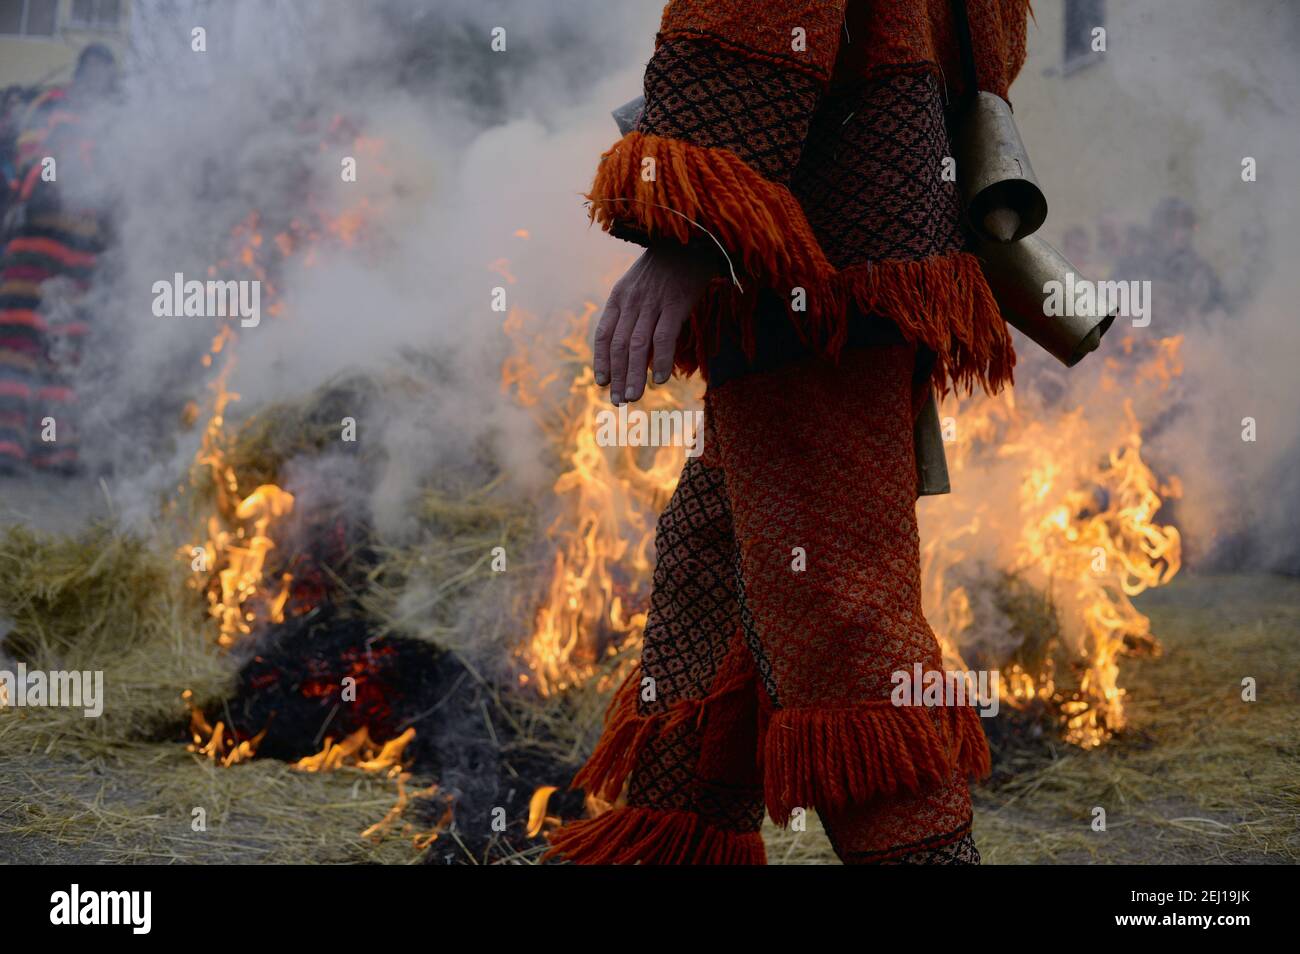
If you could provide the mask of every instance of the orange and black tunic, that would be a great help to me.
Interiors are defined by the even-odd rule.
[[[752,0],[674,0],[667,5],[645,80],[646,105],[638,126],[602,156],[590,197],[595,220],[632,240],[669,239],[722,249],[724,277],[714,281],[677,343],[677,368],[715,373],[732,345],[754,363],[709,381],[703,454],[689,461],[656,530],[657,562],[641,660],[610,706],[602,736],[574,784],[614,806],[554,834],[552,852],[579,863],[763,863],[760,827],[765,813],[782,825],[802,811],[817,811],[840,858],[854,863],[976,861],[968,777],[989,771],[989,753],[977,712],[969,705],[897,705],[893,693],[898,673],[942,671],[942,651],[922,612],[913,442],[918,352],[933,351],[936,386],[1001,388],[1012,380],[1012,342],[974,257],[964,250],[955,182],[942,174],[950,150],[944,111],[960,75],[950,0],[828,0],[777,4]],[[1026,0],[968,0],[980,84],[1003,96],[1024,59]],[[760,360],[785,327],[802,348],[792,359]],[[885,322],[895,338],[853,348],[863,327]]]
[[[909,341],[937,352],[936,383],[999,388],[1012,380],[1013,344],[973,255],[964,252],[956,187],[943,162],[950,154],[944,106],[962,92],[950,0],[813,0],[777,4],[743,0],[675,0],[667,5],[645,80],[646,105],[638,127],[604,153],[590,195],[594,219],[624,238],[667,238],[725,250],[729,273],[715,281],[678,345],[677,362],[681,370],[705,369],[729,331],[751,346],[754,314],[765,300],[784,310],[805,341],[825,353],[837,355],[853,333],[853,315],[886,317]],[[980,85],[1004,97],[1025,56],[1027,0],[971,0],[967,3]]]

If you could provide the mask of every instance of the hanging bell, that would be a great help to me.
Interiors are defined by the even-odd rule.
[[[1115,308],[1105,315],[1048,315],[1046,305],[1051,282],[1059,282],[1062,288],[1078,285],[1081,280],[1073,265],[1058,251],[1042,238],[1032,237],[1009,243],[995,241],[978,243],[975,250],[980,260],[985,277],[1005,320],[1068,367],[1074,366],[1087,354],[1096,349],[1115,318]]]
[[[981,90],[969,103],[960,122],[956,138],[958,180],[969,226],[980,239],[992,242],[1012,242],[1032,235],[1043,223],[1047,214],[1047,202],[1034,174],[1009,105],[1001,97]]]

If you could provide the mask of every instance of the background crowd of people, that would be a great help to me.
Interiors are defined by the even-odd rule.
[[[12,87],[4,92],[0,123],[0,170],[5,180],[0,202],[0,473],[14,473],[27,469],[66,474],[79,469],[78,399],[75,377],[91,322],[86,298],[99,257],[107,243],[106,213],[63,185],[94,170],[95,144],[89,120],[118,87],[118,67],[114,56],[106,47],[95,44],[82,50],[71,84],[32,91]]]

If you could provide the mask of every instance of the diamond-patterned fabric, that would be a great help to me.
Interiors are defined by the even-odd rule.
[[[689,459],[670,503],[661,515],[656,528],[657,559],[641,664],[643,673],[657,681],[659,712],[666,708],[669,701],[702,697],[714,680],[730,645],[737,615],[736,562],[731,513],[725,490],[722,470],[704,466],[698,458]],[[642,703],[642,713],[657,710]]]
[[[859,349],[843,357],[837,369],[811,358],[764,374],[745,375],[710,393],[707,406],[726,478],[745,589],[745,604],[772,672],[775,700],[782,708],[836,708],[889,698],[892,673],[920,661],[927,670],[942,668],[941,652],[921,609],[919,541],[915,512],[915,459],[911,438],[913,349],[903,345]],[[801,555],[807,568],[792,568]]]
[[[807,75],[761,60],[752,60],[706,41],[676,38],[663,40],[647,68],[644,83],[646,106],[637,129],[643,133],[688,141],[701,147],[727,148],[771,181],[785,183],[798,161],[819,94],[819,83]]]
[[[901,793],[832,811],[819,811],[819,816],[837,854],[847,864],[978,864],[980,860],[971,835],[972,809],[968,785],[964,776],[956,773],[949,783],[917,793]]]
[[[761,743],[775,710],[877,706],[890,699],[893,673],[919,662],[927,669],[942,669],[938,643],[921,614],[911,431],[913,348],[884,346],[855,352],[834,369],[810,358],[774,372],[743,377],[709,393],[706,406],[705,453],[687,461],[678,485],[656,528],[657,563],[639,675],[653,680],[654,700],[637,697],[637,715],[650,720],[701,699],[700,717],[665,723],[640,745],[626,791],[626,810],[691,813],[712,828],[738,833],[757,833],[766,814]],[[907,858],[953,864],[948,846],[969,830],[971,810],[965,774],[954,767],[950,782],[907,793],[888,792],[837,811],[816,806],[840,856],[861,863]],[[806,556],[806,566],[792,563],[796,546]],[[929,710],[938,726],[944,711]]]
[[[736,549],[723,471],[696,457],[687,461],[677,487],[656,528],[657,561],[641,660],[641,674],[654,680],[656,699],[650,703],[638,697],[638,712],[644,716],[668,711],[673,704],[706,697],[726,665],[747,669],[751,664],[743,642],[737,638],[738,602]],[[725,724],[727,732],[706,741],[696,724],[669,727],[650,741],[642,752],[628,786],[629,806],[696,812],[716,826],[733,831],[757,832],[764,816],[763,785],[754,756],[757,745],[757,697],[752,693],[710,707],[710,725]],[[725,739],[723,751],[703,752],[719,738]]]
[[[642,133],[685,140],[702,147],[728,149],[769,180],[792,188],[829,263],[840,270],[870,261],[923,259],[959,251],[963,244],[956,182],[943,179],[943,160],[951,154],[939,81],[929,73],[910,73],[834,86],[824,96],[813,78],[698,40],[666,39],[646,69],[646,107],[637,129]]]
[[[792,186],[830,263],[840,270],[869,261],[922,259],[959,251],[963,243],[956,183],[942,179],[943,159],[951,154],[938,81],[931,75],[900,75],[874,82],[859,82],[831,92],[822,102],[813,119],[801,163],[793,175]]]

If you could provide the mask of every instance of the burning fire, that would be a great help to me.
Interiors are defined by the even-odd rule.
[[[192,691],[186,690],[182,697],[190,711],[190,730],[192,741],[187,746],[188,751],[207,757],[211,761],[226,768],[252,759],[266,733],[266,729],[249,739],[239,740],[228,734],[224,722],[218,721],[214,727],[208,721],[201,710],[194,704]]]
[[[296,505],[294,495],[273,483],[263,483],[246,493],[231,459],[233,436],[226,425],[226,408],[240,396],[228,388],[238,334],[227,324],[216,337],[202,364],[208,369],[222,362],[212,384],[211,411],[191,470],[191,484],[210,509],[203,520],[205,541],[182,552],[198,572],[191,583],[205,592],[211,616],[218,622],[217,643],[227,649],[275,624],[283,623],[294,577],[286,572],[274,572],[268,562],[275,550],[277,533]],[[325,214],[309,196],[306,216],[294,219],[268,243],[260,216],[254,211],[235,227],[231,236],[231,253],[209,268],[209,275],[241,273],[261,282],[267,313],[276,319],[289,319],[272,278],[278,263],[297,255],[305,266],[313,266],[321,242],[348,247],[360,243],[377,208],[365,197],[336,215]],[[403,757],[417,733],[412,727],[387,742],[377,743],[364,727],[339,741],[326,737],[322,751],[293,763],[293,770],[308,773],[351,771],[394,781],[398,799],[381,820],[360,833],[370,839],[401,828],[419,849],[430,845],[451,818],[449,802],[436,828],[421,832],[402,819],[414,801],[436,797],[437,786],[411,791]],[[188,749],[226,768],[254,758],[267,730],[249,739],[237,740],[221,720],[212,725],[186,692],[192,740]],[[356,152],[376,161],[383,150],[383,141],[355,136]],[[329,135],[346,131],[337,116]],[[197,420],[197,408],[187,408],[188,420]],[[386,171],[380,161],[371,168]]]
[[[581,315],[567,315],[568,330],[560,342],[560,365],[545,372],[534,356],[553,354],[554,339],[541,333],[531,340],[527,334],[534,317],[512,309],[503,328],[517,346],[503,368],[502,388],[533,412],[560,455],[563,471],[552,488],[561,501],[560,511],[545,533],[557,545],[548,589],[535,613],[532,636],[521,652],[530,672],[521,678],[544,694],[557,693],[594,677],[601,661],[640,645],[654,564],[651,553],[657,516],[674,490],[685,457],[682,447],[602,448],[596,441],[596,412],[610,405],[594,382],[588,329],[597,306],[589,302]],[[646,411],[677,408],[690,403],[688,386],[675,378],[663,387],[648,389],[642,403]]]
[[[270,530],[294,509],[294,495],[273,484],[263,484],[241,498],[237,474],[228,462],[225,409],[239,395],[227,389],[227,379],[235,364],[227,347],[232,337],[228,326],[215,338],[209,358],[226,352],[226,362],[213,382],[213,407],[194,465],[191,481],[197,488],[206,485],[211,489],[213,511],[206,519],[207,540],[182,552],[199,554],[192,566],[209,572],[205,579],[195,577],[190,584],[205,589],[210,615],[218,621],[218,644],[227,649],[268,623],[282,622],[293,576],[282,572],[274,583],[267,580],[266,561],[275,544]]]
[[[363,727],[339,742],[327,737],[321,751],[315,755],[301,759],[291,767],[296,771],[312,773],[329,772],[349,769],[372,775],[379,775],[395,781],[397,789],[397,800],[382,819],[364,830],[360,837],[373,838],[393,831],[400,826],[403,832],[411,837],[414,847],[421,850],[432,844],[450,821],[451,811],[449,803],[445,806],[443,816],[432,830],[420,831],[401,819],[414,801],[433,799],[439,795],[437,784],[413,791],[407,789],[412,774],[404,770],[404,752],[416,736],[415,730],[409,727],[399,736],[382,744],[375,742],[370,736],[368,728]]]
[[[1045,589],[1059,617],[1073,678],[1055,672],[1050,654],[1032,671],[1014,663],[1003,675],[1013,706],[1040,699],[1063,718],[1065,739],[1084,748],[1097,745],[1124,724],[1123,693],[1118,681],[1118,661],[1123,652],[1155,647],[1147,620],[1132,604],[1131,597],[1170,580],[1180,567],[1180,539],[1177,529],[1155,520],[1163,499],[1180,494],[1176,479],[1162,484],[1142,457],[1141,429],[1129,403],[1118,439],[1090,426],[1081,407],[1055,413],[1048,419],[1022,413],[1010,392],[945,404],[944,413],[960,422],[956,440],[947,447],[954,487],[965,488],[938,507],[922,507],[923,581],[927,614],[955,668],[966,668],[959,653],[974,622],[970,593],[951,579],[954,568],[988,551],[987,540],[996,539],[999,567]],[[531,635],[521,651],[538,691],[548,695],[585,682],[599,672],[602,658],[632,650],[640,643],[653,568],[652,549],[655,518],[675,487],[683,459],[680,448],[659,448],[649,460],[632,448],[600,448],[595,441],[597,411],[606,405],[590,369],[589,329],[596,306],[589,303],[581,315],[570,316],[557,365],[542,357],[553,353],[553,339],[529,331],[534,317],[512,309],[503,327],[516,349],[503,366],[502,389],[535,414],[562,460],[563,472],[553,487],[561,508],[546,534],[557,545],[548,585],[536,609]],[[1158,342],[1150,359],[1136,365],[1130,340],[1108,364],[1101,390],[1113,393],[1127,374],[1145,386],[1165,387],[1180,372],[1177,338]],[[685,386],[675,378],[667,387],[646,392],[647,410],[691,403]],[[976,472],[992,472],[994,484],[975,480]],[[510,280],[504,262],[492,266]]]
[[[1125,400],[1122,426],[1100,433],[1079,406],[1050,415],[1023,412],[1010,391],[996,397],[976,396],[960,403],[950,396],[942,413],[956,424],[955,440],[946,446],[953,485],[967,490],[920,509],[925,609],[953,668],[967,669],[960,653],[977,627],[970,593],[953,578],[956,567],[987,554],[994,539],[1000,568],[1045,592],[1058,619],[1072,674],[1057,673],[1049,653],[1034,672],[1016,663],[1004,670],[1004,695],[1014,707],[1040,700],[1062,716],[1065,740],[1085,748],[1097,746],[1124,725],[1123,690],[1118,681],[1118,661],[1127,652],[1157,650],[1147,619],[1130,599],[1150,588],[1168,583],[1180,568],[1181,539],[1177,529],[1155,519],[1164,499],[1180,496],[1177,479],[1162,483],[1142,457],[1141,429],[1130,400]],[[1101,390],[1113,392],[1122,373],[1164,388],[1179,371],[1177,338],[1158,342],[1153,358],[1131,371],[1133,361],[1111,360]]]
[[[547,810],[551,796],[558,790],[555,786],[541,786],[535,790],[530,799],[529,814],[526,833],[529,838],[536,838],[548,824],[554,825],[559,823],[559,819],[554,816],[548,816]]]
[[[414,848],[421,850],[433,844],[451,821],[451,804],[447,801],[439,821],[432,829],[421,830],[402,819],[415,801],[436,799],[441,793],[436,784],[412,791],[407,786],[413,776],[404,768],[405,751],[417,735],[413,727],[383,744],[373,741],[367,728],[362,728],[340,741],[327,737],[320,752],[293,763],[292,770],[307,773],[351,771],[394,781],[397,791],[396,801],[382,819],[361,832],[361,838],[374,838],[397,831],[411,838]],[[237,740],[220,720],[213,726],[194,703],[192,693],[187,690],[182,696],[190,711],[190,730],[192,739],[186,749],[224,768],[247,762],[256,756],[258,748],[266,733],[265,729],[252,738]]]
[[[238,475],[229,463],[231,438],[226,429],[226,408],[240,397],[227,386],[235,365],[235,345],[238,337],[233,325],[224,325],[202,362],[208,369],[221,360],[221,368],[211,384],[212,408],[192,470],[191,483],[198,490],[210,490],[213,511],[206,519],[206,541],[188,551],[202,550],[202,563],[196,569],[208,569],[209,577],[200,584],[206,592],[210,613],[219,623],[218,643],[226,649],[268,624],[282,623],[293,577],[286,572],[268,580],[266,560],[276,545],[272,530],[294,510],[294,495],[273,484],[263,484],[242,496]],[[368,223],[381,210],[365,195],[334,215],[324,209],[312,195],[305,196],[306,216],[294,218],[267,243],[266,224],[254,210],[232,229],[229,252],[208,268],[209,276],[241,274],[260,282],[267,313],[277,319],[288,318],[273,278],[279,264],[298,255],[306,267],[314,264],[317,249],[325,240],[342,247],[353,247],[366,236]],[[377,172],[388,171],[382,160],[384,141],[360,135],[345,117],[335,115],[324,134],[331,143],[350,139],[355,154],[365,155]]]
[[[401,772],[403,753],[416,734],[414,728],[409,728],[399,736],[381,746],[372,740],[368,728],[363,727],[336,744],[332,738],[327,737],[323,748],[318,754],[300,760],[292,767],[299,771],[310,772],[332,771],[344,766],[357,768],[363,771],[375,773],[386,772],[392,777]]]
[[[293,510],[293,495],[272,484],[261,485],[246,496],[241,495],[238,475],[229,462],[231,437],[226,428],[226,412],[230,403],[240,399],[227,385],[236,364],[234,352],[238,336],[233,325],[223,325],[203,359],[205,369],[220,361],[220,369],[209,386],[213,394],[211,411],[191,471],[190,482],[202,499],[205,490],[210,494],[212,511],[206,516],[206,541],[183,552],[185,556],[201,550],[201,559],[192,564],[197,572],[208,571],[206,579],[194,578],[190,583],[206,592],[210,615],[218,621],[217,643],[227,649],[268,623],[282,622],[292,577],[282,573],[276,590],[266,578],[266,558],[275,545],[270,528]],[[258,214],[254,212],[236,225],[231,234],[232,253],[209,268],[210,276],[236,269],[261,282],[272,316],[281,314],[276,289],[259,257],[265,248]],[[283,252],[293,244],[277,236],[277,247]]]

